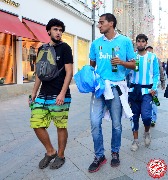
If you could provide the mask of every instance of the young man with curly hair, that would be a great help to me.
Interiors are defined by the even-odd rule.
[[[60,71],[59,75],[53,79],[49,81],[41,81],[36,74],[34,87],[32,93],[32,99],[33,103],[30,120],[31,128],[33,128],[38,138],[44,146],[46,150],[45,156],[39,163],[39,168],[43,169],[47,167],[52,159],[54,159],[50,166],[51,169],[57,169],[61,167],[65,162],[65,158],[64,153],[67,141],[68,135],[67,128],[68,118],[68,114],[71,101],[71,96],[69,87],[73,74],[73,62],[72,51],[69,45],[61,41],[62,34],[65,30],[65,26],[63,22],[57,19],[52,19],[47,23],[46,29],[51,40],[50,39],[49,45],[54,47],[56,54],[55,58],[57,63],[58,68]],[[48,135],[47,129],[49,126],[52,119],[57,129],[58,141],[58,151],[54,148],[50,140],[49,133]],[[37,92],[41,84],[41,88],[37,97]],[[40,47],[38,51],[39,52],[42,47]]]

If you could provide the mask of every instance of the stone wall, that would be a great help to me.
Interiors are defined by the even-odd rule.
[[[32,83],[16,84],[8,85],[4,85],[0,86],[0,99],[1,101],[6,99],[10,99],[9,98],[23,94],[31,94],[33,86],[34,86],[34,82],[30,82]]]

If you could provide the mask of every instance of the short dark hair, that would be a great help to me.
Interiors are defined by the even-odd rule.
[[[100,17],[106,16],[105,17],[105,19],[109,22],[113,21],[111,22],[113,22],[113,26],[114,30],[117,24],[117,21],[115,16],[113,14],[109,13],[104,13],[106,14],[102,14]]]
[[[147,42],[148,41],[148,37],[144,34],[141,34],[137,35],[136,39],[136,43],[138,39],[143,39]]]
[[[146,49],[146,51],[149,47],[149,49],[153,49],[153,47],[151,46],[147,46]]]
[[[66,31],[65,30],[65,26],[63,22],[55,18],[54,18],[50,20],[46,26],[46,30],[48,31],[52,28],[51,27],[55,26],[59,26],[62,27],[62,32]]]

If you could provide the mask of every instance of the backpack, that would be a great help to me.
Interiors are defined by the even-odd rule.
[[[40,50],[37,57],[36,62],[36,73],[38,77],[41,81],[49,81],[55,78],[60,75],[61,70],[65,67],[63,66],[59,71],[56,61],[56,52],[54,47],[49,45],[50,44],[44,44]]]

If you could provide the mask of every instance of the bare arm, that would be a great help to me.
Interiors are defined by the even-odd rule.
[[[35,97],[36,99],[38,89],[39,89],[41,82],[41,81],[36,74],[35,78],[35,82],[32,93],[32,101],[34,101]]]
[[[114,65],[121,65],[128,69],[135,69],[135,60],[130,60],[132,61],[126,62],[121,60],[117,57],[115,57],[111,60],[111,64]]]
[[[96,64],[96,62],[91,60],[90,61],[90,66],[91,66],[95,68]]]
[[[65,68],[66,74],[64,81],[64,83],[62,89],[60,93],[57,97],[56,102],[57,105],[61,105],[64,104],[64,100],[65,96],[66,93],[72,78],[73,74],[73,64],[65,64]]]

